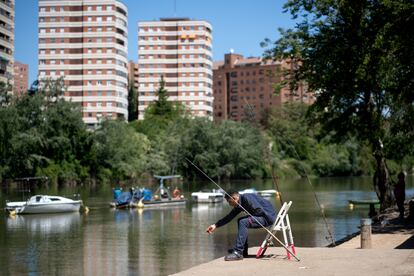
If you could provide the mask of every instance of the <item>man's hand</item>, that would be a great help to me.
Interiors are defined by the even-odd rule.
[[[216,228],[216,225],[214,224],[212,225],[211,225],[207,228],[206,232],[210,234],[214,232]]]

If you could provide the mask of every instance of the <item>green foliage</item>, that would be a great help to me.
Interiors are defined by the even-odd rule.
[[[128,90],[128,122],[134,121],[138,119],[138,95],[136,90],[135,89],[133,84],[130,84]]]
[[[295,19],[302,18],[294,29],[281,32],[282,37],[274,43],[273,47],[266,51],[267,56],[276,59],[284,58],[294,64],[287,78],[291,86],[295,86],[301,81],[306,81],[310,91],[317,91],[317,101],[312,107],[312,113],[322,126],[322,131],[342,141],[351,135],[360,141],[369,143],[376,161],[376,173],[375,182],[376,190],[382,204],[381,209],[392,205],[392,190],[389,184],[389,175],[385,163],[386,153],[401,158],[409,153],[408,149],[413,143],[413,125],[406,120],[413,118],[414,114],[412,91],[413,81],[414,56],[413,51],[414,39],[410,26],[414,26],[414,5],[413,1],[389,0],[373,1],[369,0],[353,1],[348,0],[342,1],[320,0],[313,1],[289,0],[284,6]],[[395,137],[399,143],[406,142],[402,147],[395,147]],[[394,145],[392,151],[387,147]]]
[[[94,133],[94,137],[96,144],[97,159],[98,167],[109,170],[111,179],[117,180],[138,178],[147,169],[146,154],[150,149],[150,143],[145,135],[136,132],[123,121],[113,121],[109,120],[103,122],[100,128]],[[102,175],[108,176],[107,172],[105,169]]]
[[[49,81],[44,86],[46,90],[42,90],[32,95],[27,94],[20,98],[16,98],[7,105],[0,108],[0,123],[1,127],[0,134],[1,148],[0,153],[2,157],[0,163],[1,179],[41,175],[48,176],[57,181],[77,181],[89,176],[88,161],[84,157],[84,153],[90,151],[89,135],[83,122],[78,105],[63,100],[63,80]]]
[[[225,121],[219,124],[216,124],[204,118],[197,118],[187,122],[186,130],[181,134],[181,141],[179,149],[182,155],[201,167],[209,176],[217,178],[249,178],[260,177],[261,171],[263,164],[262,158],[263,154],[263,139],[258,130],[247,124],[230,121]],[[183,158],[180,169],[187,175],[197,175],[198,173]]]

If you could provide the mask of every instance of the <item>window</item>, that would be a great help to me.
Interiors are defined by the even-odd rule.
[[[64,28],[60,28],[60,32],[63,33],[64,33],[65,29]]]
[[[87,9],[88,11],[92,11],[92,6],[88,6]]]
[[[92,21],[92,17],[88,17],[87,21],[88,20],[90,23]]]
[[[44,29],[40,29],[40,33],[46,33],[46,30]]]
[[[97,6],[96,10],[98,11],[102,11],[102,6]]]
[[[107,16],[107,21],[110,22],[112,21],[112,17],[110,15],[108,18]]]
[[[102,22],[102,17],[97,17],[96,20],[98,22]]]

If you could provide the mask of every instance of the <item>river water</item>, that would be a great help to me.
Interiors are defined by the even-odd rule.
[[[78,192],[91,211],[86,215],[77,213],[48,215],[28,215],[11,218],[4,214],[0,216],[0,275],[166,275],[178,272],[225,255],[228,248],[232,247],[237,231],[237,219],[210,235],[204,233],[207,226],[215,222],[231,210],[227,203],[202,205],[189,202],[184,206],[157,210],[110,210],[108,203],[112,199],[111,187],[107,185],[96,188],[89,187],[41,190],[31,191],[36,193],[68,195]],[[334,178],[312,179],[313,189],[305,179],[279,181],[283,200],[292,200],[293,204],[289,212],[296,247],[325,246],[329,244],[327,229],[315,200],[314,191],[323,207],[336,241],[357,231],[360,219],[367,217],[368,207],[357,207],[350,209],[348,199],[375,199],[370,177],[357,178]],[[236,186],[239,190],[252,187],[258,189],[274,189],[272,182],[268,181],[243,181],[223,184],[225,189]],[[258,246],[267,233],[262,228],[249,231],[249,247]],[[182,187],[188,199],[191,192],[204,188],[216,188],[212,183],[200,182],[196,184],[184,183]],[[21,200],[21,195],[14,190],[1,192],[0,201],[3,206],[6,199]],[[414,179],[410,176],[407,180],[407,198],[414,195]],[[279,202],[276,198],[269,198],[275,207],[280,207]],[[249,254],[256,254],[250,249]]]

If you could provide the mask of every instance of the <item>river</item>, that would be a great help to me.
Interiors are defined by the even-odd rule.
[[[188,202],[185,206],[158,210],[118,210],[110,209],[108,203],[112,197],[111,187],[104,185],[98,188],[87,187],[44,190],[38,189],[36,193],[68,195],[77,192],[91,211],[87,214],[78,214],[32,215],[9,217],[4,214],[0,217],[0,274],[7,275],[164,275],[178,272],[225,255],[234,242],[237,230],[236,220],[221,228],[211,235],[205,233],[207,226],[215,222],[231,210],[227,203],[205,205]],[[305,179],[279,181],[283,200],[292,200],[293,204],[289,213],[296,247],[326,246],[329,242],[327,229],[315,200],[315,193],[323,206],[327,219],[336,241],[357,231],[360,219],[367,216],[368,207],[357,207],[350,209],[348,199],[375,199],[370,177],[356,177],[354,178],[330,178],[312,179],[313,189]],[[275,188],[270,180],[264,181],[242,181],[223,184],[225,188],[236,187],[240,189],[254,187],[258,190]],[[263,228],[249,231],[249,247],[258,246],[266,234]],[[191,192],[204,188],[215,188],[214,184],[205,182],[195,184],[184,183],[182,187],[188,199]],[[15,191],[1,191],[0,200],[3,207],[6,199],[21,200],[21,196]],[[407,198],[414,195],[414,177],[407,177]],[[269,198],[275,207],[279,207],[279,201],[275,198]],[[249,254],[256,254],[251,249]]]

